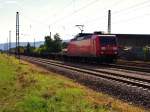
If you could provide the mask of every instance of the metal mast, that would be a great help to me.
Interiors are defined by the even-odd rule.
[[[50,24],[49,27],[50,36],[51,38],[51,33]]]
[[[9,31],[9,53],[11,53],[11,31]]]
[[[20,59],[19,46],[20,46],[19,43],[19,12],[16,12],[16,56],[17,54],[19,59]]]
[[[36,48],[35,45],[35,37],[34,40],[34,50]]]
[[[82,34],[84,30],[82,29],[84,29],[84,25],[74,25],[80,29],[80,30]]]
[[[111,34],[111,10],[108,10],[108,34]]]

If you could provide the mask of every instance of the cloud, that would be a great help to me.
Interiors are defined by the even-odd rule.
[[[5,3],[6,4],[17,4],[17,1],[13,0],[6,0]]]
[[[3,2],[0,2],[0,8],[3,8]]]

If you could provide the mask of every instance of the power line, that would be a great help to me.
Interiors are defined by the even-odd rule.
[[[115,7],[124,1],[120,0],[117,0],[117,1],[113,3],[114,4],[110,6],[110,10],[111,9],[115,6]]]
[[[87,24],[95,22],[99,20],[104,19],[105,16],[106,18],[106,15],[103,15],[99,17],[94,18],[96,17],[93,18],[95,19],[89,20],[84,21],[86,22],[80,22],[82,23],[86,23]],[[117,1],[113,3],[110,7],[114,7],[115,5],[115,8],[117,4],[118,5],[123,2],[121,0],[117,0]],[[88,7],[89,4],[90,6],[90,2],[88,5],[85,6],[87,7],[83,7],[83,9]],[[104,10],[108,10],[107,6],[106,8],[102,9]],[[97,3],[93,1],[93,5],[95,3]],[[82,8],[77,11],[79,12]],[[99,13],[100,13],[104,11],[100,11]]]
[[[150,2],[149,0],[146,0],[146,1],[138,3],[128,7],[121,9],[118,11],[114,11],[114,14],[123,13],[121,12],[126,11],[140,6],[144,4],[146,4]]]
[[[53,13],[56,15],[64,14],[62,13],[75,2],[73,1],[75,0],[71,0],[71,2],[70,2],[62,8],[60,9],[61,13],[57,11],[58,12]],[[45,19],[43,20],[46,21],[50,18],[49,17]]]
[[[96,3],[100,1],[99,0],[95,0],[93,1],[92,1],[84,6],[69,14],[68,15],[61,18],[57,20],[53,23],[52,24],[58,23],[58,22],[63,20],[68,17],[68,18],[77,13],[85,9],[90,6],[91,6]],[[117,0],[117,1],[113,3],[114,4],[110,6],[112,7],[115,6],[123,2],[121,0]],[[108,8],[105,8],[105,10],[108,10]],[[99,16],[98,20],[100,18]],[[102,12],[101,10],[100,12]],[[95,18],[94,20],[96,20]],[[102,17],[102,16],[101,15],[101,17]]]
[[[131,13],[131,12],[129,13],[129,12],[126,12],[128,15],[131,14],[131,16],[133,16],[133,14],[135,15],[135,12],[139,11],[136,8],[135,11]],[[135,18],[136,19],[136,17],[138,17],[138,16],[144,16],[148,14],[142,14],[142,15],[137,14],[138,16],[135,16],[131,18]],[[115,20],[121,21],[120,18],[123,17],[121,15],[119,16],[119,20],[118,20],[118,17],[116,18],[114,17]],[[116,16],[115,14],[114,15]],[[132,13],[134,13],[132,14]],[[133,11],[133,10],[132,10]],[[118,15],[117,16],[118,16]]]
[[[150,2],[149,0],[147,1],[133,5],[129,7],[122,9],[118,11],[114,11],[111,13],[113,13],[112,17],[113,16],[120,14],[122,12],[127,11],[125,12],[130,11],[132,11],[130,9],[134,8],[138,8],[140,6],[149,2]],[[90,23],[90,24],[97,21],[104,19],[104,17],[107,17],[104,15],[99,17],[98,17],[91,20],[85,22],[88,24]],[[120,17],[119,15],[117,18]],[[149,6],[148,4],[147,6]],[[145,6],[144,8],[146,8]],[[119,2],[118,1],[118,3],[119,3]],[[120,3],[121,3],[121,2],[120,1]],[[136,11],[137,11],[137,10],[136,9]]]
[[[95,0],[91,1],[91,2],[87,4],[82,7],[81,7],[78,9],[62,17],[57,19],[57,20],[50,24],[52,25],[64,20],[64,19],[69,18],[73,15],[81,11],[94,4],[98,2],[100,0]],[[125,8],[121,9],[117,11],[115,11],[113,12],[113,16],[116,15],[121,14],[121,13],[130,11],[130,12],[138,8],[142,6],[146,6],[145,5],[147,6],[147,3],[149,3],[149,0],[148,0],[138,3],[135,4]],[[92,21],[92,23],[98,21],[100,21],[105,17],[107,16],[101,16],[97,18],[94,18],[94,20],[89,19],[91,20],[87,21],[86,20],[87,24],[90,24]],[[47,27],[49,25],[44,23],[45,22],[40,22],[35,20],[31,20],[40,24],[42,24]],[[122,2],[121,0],[117,0],[111,7],[117,6],[115,4],[116,2],[118,6],[119,3],[123,3]],[[137,15],[136,17],[132,17],[136,19]],[[118,22],[113,22],[115,24]],[[119,17],[120,19],[120,16],[116,17],[118,18]],[[131,19],[126,19],[129,20]],[[145,8],[147,7],[145,7],[143,7]],[[133,10],[131,10],[132,8]],[[102,12],[101,10],[100,12]]]
[[[93,1],[92,1],[89,3],[80,8],[75,11],[74,11],[71,13],[61,18],[60,18],[52,23],[51,25],[58,23],[60,21],[64,20],[66,18],[75,14],[88,7],[94,4],[100,0],[95,0]],[[40,21],[34,20],[36,19],[31,19],[31,18],[25,15],[24,16],[25,18],[30,20],[36,23],[41,24],[46,27],[48,26],[48,24]],[[61,10],[64,10],[68,7],[65,7]],[[72,4],[72,2],[71,2],[68,4]],[[23,8],[21,6],[18,7]],[[23,15],[22,14],[22,16],[23,16]]]
[[[142,16],[150,16],[150,13],[145,13],[147,14],[140,15],[130,18],[118,21],[113,22],[113,24],[118,24],[123,23],[123,24],[127,22],[131,22],[129,21],[139,19],[144,17]]]
[[[68,15],[61,18],[57,20],[53,23],[51,24],[54,24],[65,19],[67,17],[69,17],[69,15],[72,15],[79,12],[84,9],[92,5],[92,4],[96,4],[95,3],[99,1],[97,0],[93,0],[95,1],[92,1],[89,3],[80,8],[73,12],[69,14]],[[112,14],[114,15],[120,13],[120,12],[128,10],[136,7],[140,6],[149,2],[149,0],[146,0],[146,1],[135,4],[126,8],[122,9],[118,11],[116,11]],[[121,4],[121,0],[119,0],[115,2],[111,7],[118,5],[120,2]],[[43,22],[41,22],[37,21],[37,23],[43,24]],[[68,4],[72,4],[73,2],[72,1]],[[64,10],[68,7],[64,7],[64,9],[62,10]],[[34,20],[33,20],[34,22],[36,21]],[[46,26],[48,25],[46,24],[45,24]],[[97,19],[99,19],[98,17]],[[95,20],[96,20],[96,19],[95,18]]]
[[[24,16],[24,18],[28,19],[28,20],[31,20],[32,22],[40,24],[46,27],[48,26],[48,23],[45,23],[45,21],[47,21],[47,19],[49,19],[49,17],[47,19],[44,19],[44,21],[40,21],[36,19],[32,19],[32,18],[30,18],[29,16],[26,15],[21,15]],[[71,4],[74,2],[71,0],[71,2],[69,2],[69,3],[59,10],[61,10],[61,12],[64,11],[67,7],[71,6]],[[17,4],[19,8],[22,10],[23,13],[23,9],[21,5]],[[58,11],[54,13],[58,13]],[[63,14],[61,13],[61,14]],[[53,9],[52,10],[53,10]],[[59,13],[60,14],[60,13]]]
[[[58,23],[58,22],[63,20],[68,17],[68,18],[75,14],[88,7],[98,2],[100,0],[93,0],[93,1],[87,4],[80,8],[75,11],[74,11],[71,13],[57,20],[50,25],[54,24]]]

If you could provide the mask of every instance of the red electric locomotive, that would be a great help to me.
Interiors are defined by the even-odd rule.
[[[93,33],[81,33],[76,36],[75,37],[75,38],[70,41],[67,50],[67,55],[71,57],[77,59],[75,58],[81,59],[79,58],[85,59],[89,61],[89,60],[93,60],[103,62],[113,62],[117,59],[118,49],[117,44],[117,40],[116,35],[113,35],[103,34],[99,32],[95,32]]]

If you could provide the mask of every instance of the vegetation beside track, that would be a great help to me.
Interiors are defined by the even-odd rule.
[[[54,73],[49,72],[46,70],[36,66],[23,61],[20,62],[14,58],[3,54],[4,55],[0,54],[0,112],[140,112],[147,111],[140,108],[139,108],[121,101],[115,99],[107,95],[105,95],[101,93],[97,93],[85,87],[80,85],[69,79]]]

